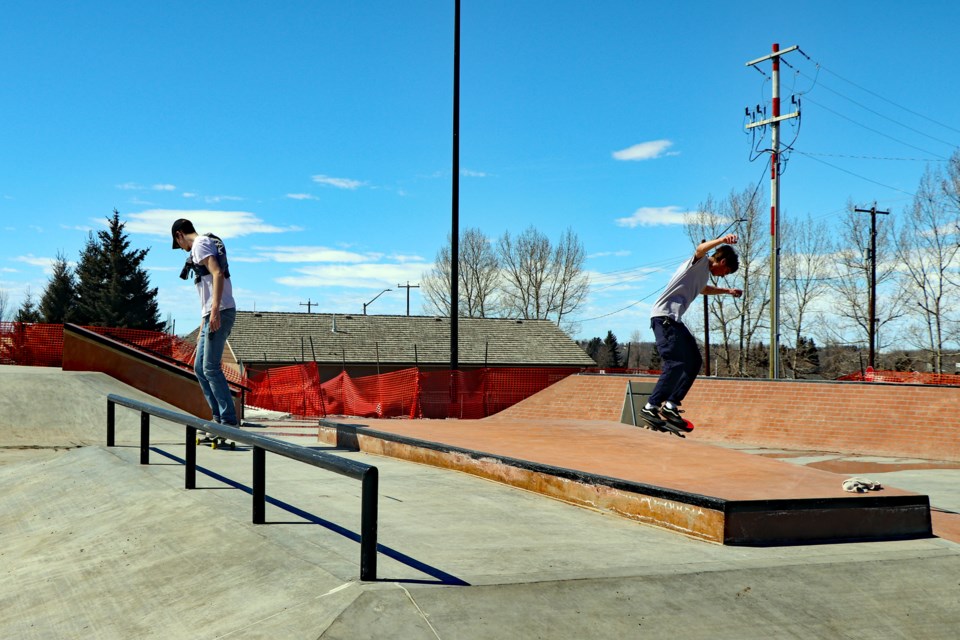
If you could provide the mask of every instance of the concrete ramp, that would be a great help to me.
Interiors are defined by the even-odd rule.
[[[175,410],[175,407],[131,386],[100,372],[72,371],[68,372],[46,367],[0,366],[0,447],[11,448],[24,447],[41,448],[81,446],[106,443],[106,396],[115,393]],[[128,442],[138,435],[139,418],[134,412],[117,412],[118,436],[122,441]]]

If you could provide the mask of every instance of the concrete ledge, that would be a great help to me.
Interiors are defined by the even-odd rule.
[[[388,422],[398,430],[410,421],[379,421],[375,426],[326,420],[320,422],[319,439],[324,443],[467,473],[585,507],[592,508],[701,539],[727,545],[781,545],[802,543],[900,539],[932,536],[928,496],[892,490],[891,495],[807,497],[799,490],[795,498],[741,499],[709,495],[711,488],[723,487],[708,466],[693,481],[705,490],[694,492],[572,468],[420,438],[381,429]],[[489,430],[498,426],[490,421],[473,421],[448,428],[452,434],[466,429]],[[717,448],[711,455],[719,457],[742,455]],[[555,439],[562,439],[563,425],[553,425]],[[803,471],[780,462],[792,476]],[[649,435],[663,443],[662,437],[632,429],[637,436]],[[688,447],[689,443],[667,441],[667,446]],[[590,449],[590,441],[577,443],[580,448]]]

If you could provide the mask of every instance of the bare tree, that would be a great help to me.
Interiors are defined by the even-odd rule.
[[[897,254],[906,284],[903,288],[909,297],[908,313],[918,318],[921,331],[909,331],[914,346],[928,353],[933,373],[943,373],[944,356],[957,354],[945,351],[946,344],[957,339],[951,333],[960,321],[956,302],[960,287],[956,271],[960,263],[960,245],[958,241],[958,226],[960,222],[960,213],[951,203],[948,189],[943,187],[951,183],[940,172],[928,169],[923,176],[911,207],[906,211],[900,229]]]
[[[11,309],[9,301],[9,296],[6,290],[0,288],[0,322],[7,321],[11,314]]]
[[[586,253],[582,243],[572,229],[568,228],[562,235],[553,253],[548,305],[558,325],[562,327],[568,315],[581,306],[589,289],[589,279],[583,268],[586,257]]]
[[[828,341],[840,344],[855,342],[866,344],[869,338],[870,248],[871,223],[868,216],[854,211],[855,206],[848,202],[848,210],[841,222],[841,229],[834,251],[834,275],[829,286],[838,298],[833,313],[838,317],[835,323],[824,323],[823,329]],[[877,353],[896,339],[892,332],[880,332],[883,327],[893,328],[896,321],[905,315],[908,295],[904,288],[898,285],[896,250],[893,245],[893,225],[884,216],[877,221],[876,251],[877,255],[877,277],[876,326],[877,334],[886,337],[886,343],[881,343],[879,339],[876,348]]]
[[[829,291],[828,282],[832,261],[828,231],[825,222],[816,223],[809,216],[798,223],[785,221],[782,225],[783,249],[781,256],[782,272],[782,320],[784,327],[791,332],[793,343],[791,366],[793,378],[798,377],[802,352],[799,347],[816,304]]]
[[[761,240],[763,226],[760,220],[755,190],[747,189],[741,192],[732,191],[725,200],[718,202],[710,195],[687,220],[687,234],[695,245],[706,239],[717,238],[730,228],[740,237],[736,249],[740,258],[740,270],[727,278],[745,293],[740,299],[719,295],[709,299],[710,316],[717,322],[711,322],[711,335],[716,329],[721,333],[718,355],[723,366],[717,368],[717,372],[741,376],[749,375],[749,354],[756,332],[764,326],[764,312],[769,302],[767,293],[769,289],[767,259],[769,252]]]
[[[572,229],[566,229],[557,246],[553,247],[546,235],[531,226],[515,238],[507,231],[498,239],[497,250],[503,276],[502,300],[504,312],[514,317],[529,319],[553,319],[559,325],[582,304],[589,287],[588,278],[583,269],[585,254],[582,243]]]
[[[459,315],[467,317],[495,317],[499,312],[497,297],[500,276],[497,256],[489,239],[479,228],[469,228],[462,233],[459,244],[458,271],[458,289]],[[427,313],[449,316],[450,308],[451,247],[449,235],[447,245],[438,252],[434,265],[422,278],[422,286],[425,298],[424,308]]]

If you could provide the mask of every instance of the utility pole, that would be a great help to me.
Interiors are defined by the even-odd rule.
[[[397,287],[406,289],[406,315],[409,316],[410,314],[410,288],[419,288],[419,285],[410,285],[408,280],[406,285],[398,284]]]
[[[875,201],[871,209],[863,209],[855,208],[854,212],[871,213],[871,228],[869,257],[871,264],[869,299],[869,324],[868,328],[869,344],[869,352],[868,363],[870,367],[875,369],[875,361],[877,321],[876,316],[876,239],[877,235],[876,226],[876,218],[877,214],[889,215],[890,211],[878,211]]]
[[[781,121],[800,116],[799,110],[785,115],[780,115],[780,90],[779,64],[781,56],[798,49],[798,46],[792,46],[780,51],[778,43],[774,43],[770,54],[746,63],[746,66],[753,66],[768,60],[772,60],[772,117],[747,125],[747,129],[771,124],[771,282],[769,372],[769,378],[774,379],[779,378],[779,306],[780,302],[779,279],[780,256],[779,233],[780,225],[779,212],[780,208],[779,169],[780,138],[779,127]]]
[[[311,312],[312,306],[319,306],[319,303],[312,303],[310,298],[308,298],[308,302],[306,303],[300,303],[300,306],[305,306],[309,307],[307,313],[309,314]]]
[[[705,375],[709,377],[711,368],[710,357],[710,340],[709,317],[709,305],[708,296],[702,294],[703,302],[704,334],[704,359]],[[706,242],[705,238],[701,242]]]
[[[459,369],[459,357],[458,342],[459,326],[458,321],[459,293],[458,289],[459,275],[458,263],[459,259],[459,167],[460,91],[460,17],[461,1],[455,0],[453,95],[453,116],[452,185],[451,267],[450,344],[450,368],[453,372]]]

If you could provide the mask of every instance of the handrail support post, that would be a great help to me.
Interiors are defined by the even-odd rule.
[[[185,462],[185,487],[187,490],[196,488],[197,429],[188,425],[185,428]]]
[[[149,465],[149,451],[150,429],[150,414],[145,411],[141,411],[140,424],[140,464],[145,465]]]
[[[116,426],[115,415],[116,413],[115,408],[115,404],[112,400],[108,400],[107,405],[107,446],[111,447],[115,446],[115,436]]]
[[[266,496],[265,485],[265,455],[266,451],[262,448],[254,446],[253,451],[252,488],[253,503],[252,504],[252,520],[253,524],[265,524],[265,500]]]
[[[377,540],[378,518],[378,469],[374,467],[367,470],[362,476],[361,536],[360,580],[365,581],[376,581],[377,569]]]

